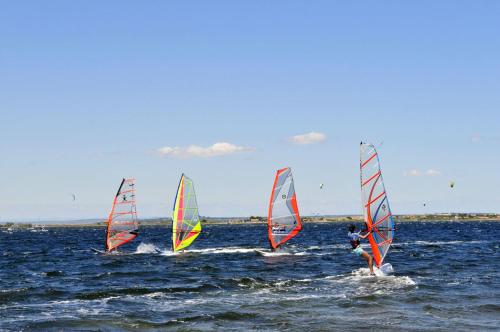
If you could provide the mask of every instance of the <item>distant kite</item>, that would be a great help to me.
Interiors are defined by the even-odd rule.
[[[322,189],[323,189],[324,185],[323,183],[321,184],[320,184],[319,188]]]
[[[454,180],[453,182],[452,180],[450,183],[450,188],[454,188],[455,184]]]

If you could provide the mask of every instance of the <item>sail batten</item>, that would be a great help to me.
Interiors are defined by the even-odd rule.
[[[182,173],[177,192],[174,204],[172,231],[172,244],[173,252],[187,248],[198,236],[201,231],[201,226],[193,181]]]
[[[268,213],[268,236],[271,247],[274,249],[283,244],[298,234],[302,227],[300,216],[298,209],[297,201],[292,173],[290,168],[284,168],[277,171],[271,194]]]
[[[395,227],[394,226],[394,220],[390,208],[382,176],[378,154],[374,146],[370,144],[361,143],[360,148],[360,179],[362,198],[362,202],[367,229],[371,232],[368,237],[372,251],[373,256],[377,266],[381,266],[393,240]]]
[[[121,183],[114,199],[112,209],[109,215],[107,223],[106,240],[106,250],[111,251],[128,242],[132,241],[138,234],[139,222],[138,224],[135,196],[135,179],[127,179],[123,178]]]

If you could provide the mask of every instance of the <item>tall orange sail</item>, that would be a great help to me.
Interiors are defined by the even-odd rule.
[[[360,148],[360,173],[362,200],[365,220],[367,228],[371,232],[368,237],[371,247],[373,256],[377,266],[380,268],[387,254],[394,237],[395,226],[383,180],[377,151],[372,144],[361,143]]]
[[[127,179],[123,178],[113,202],[113,206],[108,218],[108,222],[106,236],[106,251],[111,251],[132,240],[138,235],[139,224],[137,218],[135,188],[135,179]]]
[[[301,220],[298,209],[297,201],[291,169],[287,167],[277,171],[271,194],[268,213],[268,236],[271,247],[275,249],[283,244],[298,234],[302,228]]]

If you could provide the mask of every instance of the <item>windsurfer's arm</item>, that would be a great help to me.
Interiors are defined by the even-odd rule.
[[[358,233],[360,238],[363,239],[367,238],[371,232],[372,231],[368,231],[363,235],[361,235],[361,233],[362,232]]]

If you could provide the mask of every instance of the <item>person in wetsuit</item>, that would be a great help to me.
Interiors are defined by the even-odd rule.
[[[372,232],[368,232],[361,236],[361,231],[356,232],[356,226],[351,223],[348,227],[348,237],[352,248],[352,252],[359,256],[363,257],[367,262],[371,275],[374,275],[373,266],[373,257],[363,250],[360,244],[360,239],[365,239]]]

